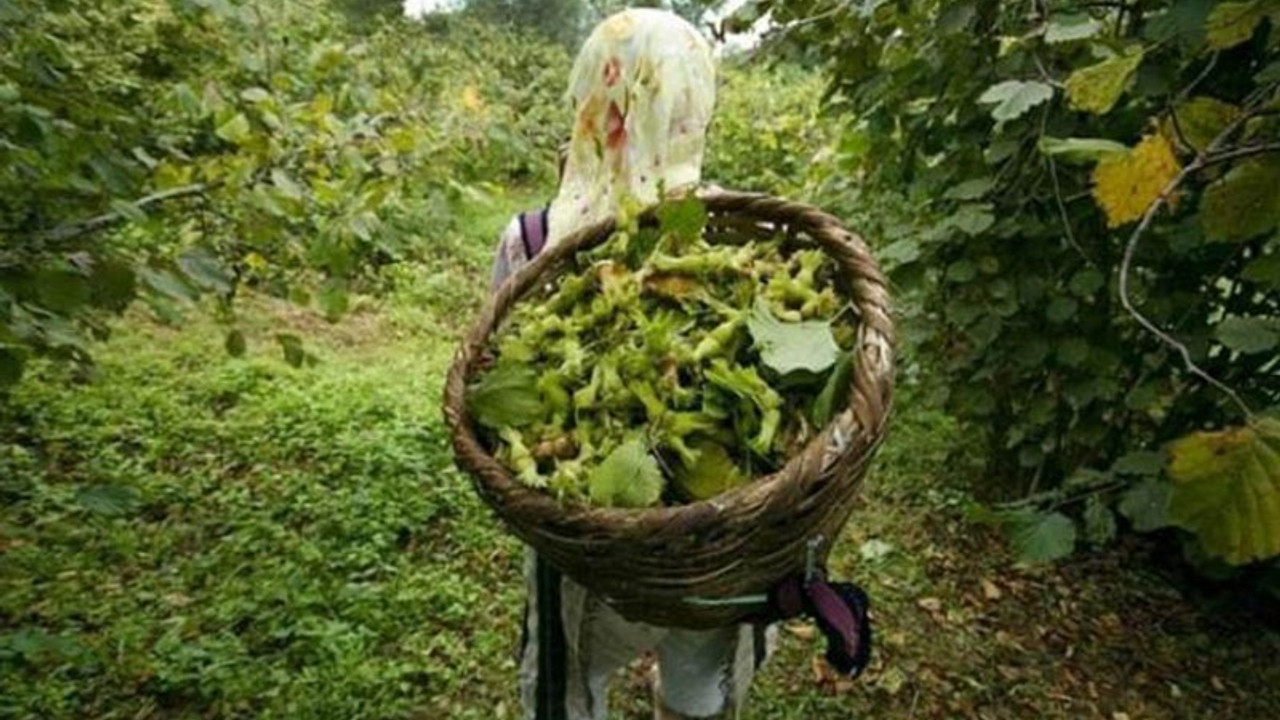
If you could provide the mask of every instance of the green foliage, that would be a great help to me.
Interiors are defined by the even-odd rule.
[[[694,499],[717,484],[699,476],[708,471],[697,447],[719,448],[716,461],[727,460],[742,471],[725,474],[718,486],[729,487],[734,476],[757,477],[779,467],[813,435],[807,418],[837,411],[835,390],[823,391],[842,350],[834,337],[833,324],[842,331],[847,351],[855,320],[842,314],[829,256],[815,248],[788,248],[781,238],[725,238],[722,233],[705,233],[708,211],[696,197],[666,202],[653,213],[659,222],[642,226],[638,217],[629,218],[607,241],[576,254],[571,265],[539,291],[520,299],[489,343],[496,363],[481,370],[468,399],[471,414],[486,431],[495,455],[526,484],[547,489],[561,501],[633,506],[640,501],[656,502],[665,481],[692,481],[692,494],[667,501]],[[629,445],[638,441],[661,465],[657,492],[649,492],[649,477]],[[633,477],[644,486],[630,492],[620,483]]]
[[[564,109],[559,101],[569,60],[562,48],[455,18],[432,26],[373,21],[356,31],[325,4],[132,0],[106,4],[79,0],[52,4],[13,0],[0,18],[0,138],[0,379],[5,387],[18,377],[27,356],[47,355],[88,361],[88,339],[105,334],[104,315],[123,311],[137,297],[145,300],[157,316],[176,323],[199,297],[215,297],[221,319],[234,324],[234,299],[243,285],[317,304],[332,321],[348,311],[351,291],[371,286],[382,266],[425,256],[434,237],[450,231],[453,209],[478,181],[543,180],[550,175]],[[281,343],[288,358],[303,360],[294,343]]]
[[[589,492],[592,503],[606,507],[639,508],[651,506],[658,501],[664,486],[663,477],[656,460],[650,453],[643,439],[635,438],[621,444],[594,469],[589,480]]]
[[[1174,482],[1170,504],[1171,519],[1181,526],[1196,533],[1202,548],[1234,565],[1280,556],[1280,420],[1260,418],[1247,426],[1216,433],[1195,433],[1179,440],[1172,446],[1169,472]]]
[[[1280,405],[1274,362],[1274,326],[1280,300],[1272,283],[1280,244],[1274,175],[1280,165],[1280,124],[1275,116],[1280,58],[1274,3],[1166,0],[1118,5],[1057,1],[1026,6],[982,0],[849,4],[823,0],[761,0],[751,12],[771,11],[778,24],[794,24],[774,41],[823,65],[829,77],[829,107],[852,118],[837,145],[841,179],[821,184],[818,197],[864,222],[906,303],[907,353],[935,372],[948,407],[986,437],[990,496],[1030,495],[1041,526],[1059,506],[1088,508],[1085,537],[1111,536],[1104,507],[1115,505],[1141,530],[1165,525],[1157,510],[1168,483],[1155,475],[1106,470],[1100,484],[1081,488],[1070,483],[1079,468],[1107,468],[1131,451],[1159,447],[1192,431],[1239,423],[1240,407],[1187,370],[1181,353],[1145,330],[1117,298],[1122,273],[1134,305],[1156,325],[1168,331],[1199,368],[1231,387],[1253,409]],[[1135,241],[1130,233],[1150,209],[1155,215]],[[1128,267],[1124,262],[1129,242],[1137,243]]]
[[[821,77],[792,64],[780,64],[766,68],[759,65],[743,65],[727,60],[721,63],[721,85],[709,137],[705,176],[708,181],[736,190],[770,192],[786,196],[809,195],[811,187],[827,179],[825,173],[837,172],[830,163],[836,133],[834,125],[822,116],[820,101],[824,91]]]
[[[489,720],[500,703],[515,707],[510,657],[519,632],[521,548],[500,529],[453,463],[437,402],[452,348],[427,336],[399,341],[383,320],[349,340],[353,327],[374,321],[366,314],[334,329],[309,313],[307,343],[325,362],[295,371],[280,359],[271,342],[271,331],[300,311],[249,297],[241,315],[250,348],[242,360],[222,356],[217,324],[200,317],[179,333],[131,317],[108,346],[94,348],[99,370],[89,382],[71,383],[70,368],[37,361],[0,411],[0,523],[5,551],[0,556],[0,673],[5,717],[59,719],[164,714],[170,718],[404,718],[422,715]]]
[[[485,373],[481,380],[468,391],[468,406],[478,423],[495,430],[508,426],[516,428],[526,427],[541,419],[545,413],[537,387],[538,377],[535,371],[528,366],[504,363]]]
[[[747,321],[747,325],[764,366],[781,376],[802,372],[817,374],[826,373],[836,363],[840,350],[835,341],[829,321],[782,322],[776,317],[773,311],[763,299],[758,299]]]

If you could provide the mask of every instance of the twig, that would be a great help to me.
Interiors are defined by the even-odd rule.
[[[1084,250],[1075,237],[1062,194],[1061,188],[1056,168],[1056,164],[1052,157],[1046,157],[1053,185],[1055,201],[1061,218],[1068,243],[1075,249],[1090,266],[1097,267],[1096,263]]]
[[[1206,65],[1193,81],[1187,85],[1178,95],[1174,101],[1175,104],[1186,100],[1198,85],[1206,79],[1216,66],[1219,57],[1219,53],[1215,52],[1210,58]]]
[[[119,212],[113,212],[77,222],[62,225],[37,236],[38,240],[59,242],[104,229],[124,219],[124,215]],[[213,187],[202,183],[160,191],[131,203],[140,209],[171,200],[203,194]]]
[[[1070,222],[1063,197],[1055,162],[1052,156],[1046,154],[1045,158],[1048,166],[1053,187],[1055,202],[1062,221],[1067,241],[1090,266],[1097,267],[1095,261],[1089,256],[1078,242]],[[1054,103],[1052,99],[1046,106],[1041,118],[1039,142],[1043,141],[1047,130],[1047,122]],[[1045,72],[1042,66],[1041,71]]]
[[[1228,396],[1241,410],[1246,417],[1252,417],[1253,413],[1236,391],[1211,375],[1197,364],[1192,358],[1188,347],[1171,336],[1136,308],[1132,301],[1129,281],[1135,254],[1140,241],[1158,213],[1168,202],[1173,193],[1192,175],[1213,163],[1225,161],[1218,158],[1243,156],[1234,151],[1215,152],[1227,138],[1234,134],[1251,115],[1245,113],[1224,129],[1196,159],[1180,171],[1177,176],[1166,185],[1157,198],[1150,203],[1126,245],[1119,275],[1119,292],[1122,306],[1141,326],[1179,354],[1187,370]],[[1249,150],[1249,154],[1258,154],[1262,145],[1236,150]]]
[[[1271,152],[1280,152],[1280,142],[1244,146],[1214,154],[1205,158],[1204,167],[1255,155]]]

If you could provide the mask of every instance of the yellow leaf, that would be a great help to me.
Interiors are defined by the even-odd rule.
[[[462,92],[461,104],[466,109],[471,112],[477,113],[483,111],[485,103],[478,90],[474,85],[468,85]]]
[[[1091,66],[1077,70],[1065,81],[1067,94],[1072,108],[1104,115],[1112,109],[1127,86],[1132,76],[1142,62],[1145,54],[1140,50],[1112,58]]]
[[[1198,432],[1179,439],[1170,448],[1169,474],[1174,482],[1170,508],[1171,517],[1176,524],[1194,532],[1205,550],[1233,564],[1243,564],[1280,555],[1280,421],[1262,417],[1245,426],[1214,433]]]
[[[1164,136],[1157,134],[1145,137],[1136,147],[1125,153],[1114,153],[1102,158],[1094,172],[1094,197],[1106,214],[1109,227],[1116,227],[1138,220],[1178,174],[1181,168],[1168,141]]]
[[[251,269],[259,272],[264,270],[268,267],[269,263],[263,256],[256,252],[250,252],[245,258],[244,260],[247,266]]]

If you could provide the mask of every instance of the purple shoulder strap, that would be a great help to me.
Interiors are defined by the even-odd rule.
[[[539,211],[521,213],[519,217],[521,236],[527,258],[531,259],[537,256],[545,246],[548,230],[548,212],[546,208]]]

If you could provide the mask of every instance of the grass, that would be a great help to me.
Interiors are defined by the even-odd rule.
[[[252,349],[242,360],[224,356],[220,328],[200,316],[178,331],[132,315],[99,351],[97,371],[85,380],[46,366],[24,381],[0,414],[0,718],[516,718],[514,654],[519,637],[521,548],[500,527],[453,464],[439,413],[439,391],[459,325],[483,293],[489,244],[511,210],[531,204],[532,194],[473,200],[462,223],[470,232],[441,235],[434,260],[390,275],[388,298],[361,300],[352,316],[333,326],[306,310],[250,298],[241,313]],[[1280,641],[1239,621],[1204,615],[1145,571],[1142,545],[1090,555],[1056,568],[1015,568],[994,533],[965,521],[962,470],[948,459],[965,434],[949,418],[915,403],[908,389],[859,509],[833,557],[833,574],[865,583],[877,605],[878,657],[870,673],[855,684],[833,678],[821,668],[819,640],[803,624],[785,627],[781,649],[757,682],[746,719],[801,718],[1270,718],[1280,706]],[[647,689],[635,671],[616,684],[616,717],[647,718]],[[282,362],[270,336],[283,330],[299,333],[321,363],[295,370]]]

